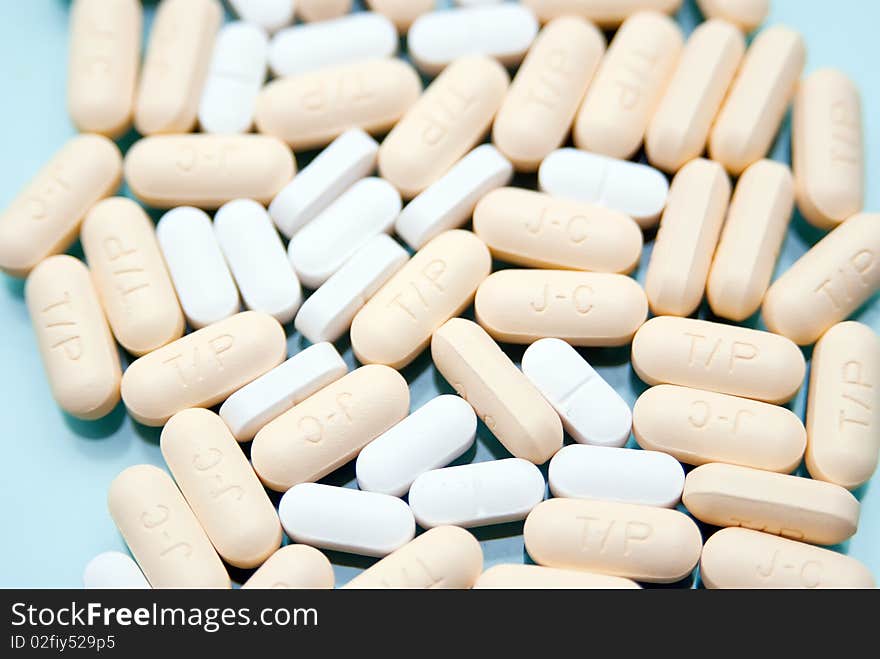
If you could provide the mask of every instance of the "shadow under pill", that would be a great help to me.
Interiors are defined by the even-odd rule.
[[[132,420],[132,426],[135,432],[140,438],[153,445],[158,446],[160,442],[162,427],[155,427],[147,426],[136,421]]]
[[[25,279],[3,274],[3,276],[5,287],[12,296],[20,300],[24,300]]]
[[[379,558],[365,556],[332,550],[321,549],[332,564],[340,566],[363,569],[367,569],[380,560]]]
[[[90,421],[79,419],[64,411],[62,413],[65,425],[77,436],[84,439],[95,440],[105,439],[113,435],[118,431],[126,417],[125,407],[120,401],[108,415],[96,420]]]

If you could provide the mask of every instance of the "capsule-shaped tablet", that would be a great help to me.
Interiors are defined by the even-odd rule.
[[[299,3],[295,0],[229,0],[231,7],[242,20],[256,25],[269,32],[274,32],[288,25],[293,21],[295,6]]]
[[[86,420],[98,419],[110,413],[119,401],[121,370],[118,352],[87,267],[80,261],[67,255],[57,255],[47,259],[35,268],[26,282],[25,297],[45,370],[53,396],[60,407],[73,416]]]
[[[135,465],[121,472],[111,483],[108,494],[108,506],[110,514],[147,579],[153,588],[230,588],[229,576],[209,539],[172,479],[163,470],[151,465]]]
[[[138,359],[127,368],[122,381],[122,397],[131,416],[140,423],[150,426],[161,426],[177,412],[192,407],[210,407],[219,403],[231,394],[282,362],[286,353],[286,341],[283,329],[273,317],[257,312],[243,312],[194,332]]]
[[[762,315],[767,327],[772,331],[786,336],[800,345],[812,344],[834,325],[850,316],[880,288],[880,214],[858,214],[838,227],[816,244],[777,280],[769,288],[763,302]]]
[[[658,317],[650,320],[640,328],[633,340],[632,365],[638,376],[649,385],[674,384],[734,395],[776,404],[785,403],[794,397],[804,380],[806,368],[803,354],[791,341],[767,332],[695,319],[668,317]]]
[[[83,575],[83,584],[85,589],[150,589],[150,586],[139,567],[129,555],[116,551],[108,551],[95,556],[85,567]]]
[[[623,578],[574,570],[564,570],[533,565],[511,564],[500,564],[490,568],[481,574],[473,589],[634,589],[640,588],[633,580]]]
[[[673,179],[666,208],[663,215],[646,274],[645,290],[652,312],[657,315],[689,316],[697,309],[702,301],[712,261],[730,200],[731,184],[723,168],[716,163],[703,159],[696,159],[684,166]]]
[[[792,214],[794,203],[794,184],[790,170],[786,165],[768,160],[761,160],[747,168],[737,182],[706,285],[706,294],[713,313],[721,317],[740,322],[744,321],[758,310],[770,283]]]
[[[749,47],[738,74],[718,115],[709,140],[708,150],[711,158],[721,164],[733,175],[739,175],[750,165],[765,157],[769,151],[793,96],[805,62],[806,52],[802,37],[796,32],[784,26],[775,26],[761,32]]]
[[[352,322],[351,337],[352,348],[358,360],[363,363],[379,363],[401,369],[412,361],[430,344],[432,334],[445,322],[461,313],[472,301],[478,286],[491,273],[491,256],[484,243],[470,232],[455,230],[441,234],[416,253],[367,303],[357,314]]]
[[[676,510],[622,503],[570,499],[550,499],[538,505],[526,519],[524,530],[525,547],[532,559],[540,565],[556,568],[587,571],[618,576],[646,582],[669,583],[679,581],[690,575],[700,558],[702,539],[696,524],[687,516]]]
[[[366,445],[405,417],[409,410],[409,391],[405,379],[392,369],[377,364],[359,368],[322,389],[269,423],[257,433],[250,451],[254,468],[265,486],[277,491],[285,491],[297,484],[316,481],[353,459]]]
[[[352,8],[352,0],[296,0],[296,8],[297,16],[305,22],[324,21],[342,16],[348,13]]]
[[[320,551],[306,545],[287,545],[278,550],[242,585],[242,589],[333,589],[335,582],[335,577],[331,563]]]
[[[436,0],[366,0],[366,5],[372,10],[382,14],[394,23],[399,32],[405,33],[415,20],[419,16],[434,9],[436,5]]]
[[[565,15],[577,15],[592,22],[605,29],[616,28],[630,16],[641,11],[650,10],[672,14],[676,12],[681,5],[682,0],[615,0],[611,2],[604,0],[523,0],[523,4],[531,8],[542,22],[548,21]]]
[[[173,416],[162,430],[160,444],[162,455],[187,502],[219,554],[228,563],[239,568],[252,568],[261,564],[280,547],[282,536],[282,529],[273,505],[234,438],[221,418],[209,410],[195,408],[181,411]]]
[[[721,19],[733,24],[746,32],[750,32],[758,27],[766,18],[770,9],[770,0],[697,0],[697,4],[706,19]]]

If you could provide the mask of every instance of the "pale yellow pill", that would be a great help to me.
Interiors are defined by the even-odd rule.
[[[412,198],[439,179],[487,133],[507,91],[509,80],[508,74],[498,62],[485,56],[468,56],[456,60],[438,76],[386,137],[379,151],[378,164],[381,176],[397,187],[404,198]]]
[[[673,179],[646,275],[645,290],[653,313],[657,315],[689,316],[698,308],[702,300],[713,257],[730,200],[731,188],[729,180],[721,165],[704,159],[696,159],[684,166]]]
[[[806,419],[808,440],[806,462],[811,477],[853,489],[868,481],[876,470],[880,448],[880,424],[876,416],[880,406],[880,339],[868,326],[854,322],[844,322],[833,327],[819,340],[813,352]]]
[[[702,389],[779,404],[787,402],[795,396],[804,380],[806,368],[803,355],[794,343],[772,333],[695,319],[668,317],[656,317],[644,324],[633,339],[632,366],[641,379],[650,385],[667,383]]]
[[[265,485],[274,490],[283,492],[300,483],[315,482],[356,457],[363,447],[409,414],[409,389],[403,377],[391,368],[379,365],[370,365],[359,368],[319,391],[266,425],[257,433],[250,451],[254,468]]]
[[[470,404],[489,429],[512,455],[539,464],[546,462],[562,447],[563,431],[559,416],[539,392],[484,330],[477,324],[461,318],[453,318],[436,331],[431,343],[432,356],[437,369],[461,397]]]
[[[791,172],[786,165],[768,160],[761,160],[747,168],[738,181],[708,278],[706,290],[708,300],[713,312],[718,316],[739,322],[744,321],[759,309],[771,279],[790,221],[794,205],[794,184]]]
[[[636,589],[640,588],[635,582],[629,579],[594,573],[545,567],[534,565],[502,564],[491,567],[481,575],[474,586],[475,589]]]
[[[864,213],[853,217],[828,234],[784,273],[767,291],[762,308],[763,319],[770,330],[783,335],[801,345],[813,344],[831,327],[851,315],[880,288],[880,214]]]
[[[122,177],[122,156],[115,144],[106,138],[95,135],[81,135],[68,141],[18,194],[0,217],[0,269],[14,276],[24,277],[41,261],[51,255],[63,252],[75,239],[84,216],[91,206],[117,189]]]
[[[709,19],[722,19],[737,26],[748,33],[758,27],[767,17],[770,7],[770,0],[697,0],[697,4],[705,17]]]
[[[118,353],[88,270],[78,259],[65,255],[49,257],[33,270],[25,285],[25,296],[44,366],[54,398],[65,411],[78,418],[89,420],[100,418],[110,413],[119,401],[121,371]]]
[[[576,15],[591,21],[601,27],[607,29],[615,28],[631,15],[644,10],[652,10],[669,14],[675,13],[682,4],[682,0],[523,0],[523,4],[531,8],[542,22],[566,15]]]
[[[557,498],[542,502],[532,510],[525,522],[524,535],[526,549],[533,560],[543,566],[613,575],[646,582],[669,583],[679,581],[690,575],[699,560],[702,543],[701,535],[695,523],[683,513],[669,509],[610,502]]]
[[[333,18],[337,18],[346,14],[352,9],[352,0],[296,0],[296,12],[298,17],[302,20],[307,22],[328,20]]]
[[[229,576],[206,534],[173,481],[163,470],[151,465],[135,465],[121,472],[111,483],[108,494],[108,507],[111,515],[143,573],[154,588],[230,588]]]
[[[242,589],[333,589],[335,582],[335,576],[330,561],[318,550],[306,545],[287,545],[277,551],[242,585]]]
[[[257,312],[243,312],[203,328],[146,355],[133,362],[125,372],[122,383],[122,397],[131,416],[139,422],[149,426],[161,426],[175,413],[191,407],[211,407],[225,400],[228,396],[281,363],[286,355],[286,340],[283,328],[272,316]]]
[[[436,0],[366,0],[367,6],[374,11],[382,14],[394,23],[400,33],[405,33],[413,22],[421,15],[430,11],[436,7]]]
[[[487,247],[472,232],[453,230],[442,234],[430,241],[373,296],[354,318],[351,329],[351,340],[353,351],[361,363],[377,363],[399,368],[406,366],[427,347],[435,330],[449,319],[459,314],[472,302],[478,286],[491,273],[491,256]]]

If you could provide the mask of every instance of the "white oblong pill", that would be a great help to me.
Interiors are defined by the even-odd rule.
[[[242,20],[257,25],[270,32],[274,32],[292,23],[294,16],[295,0],[230,0],[230,4],[235,12]]]
[[[464,399],[454,395],[442,395],[433,399],[381,435],[363,449],[357,458],[356,471],[359,489],[397,496],[406,494],[413,482],[422,474],[448,465],[467,451],[474,444],[477,422],[476,413]]]
[[[134,560],[126,554],[115,551],[108,551],[95,556],[85,567],[83,575],[83,584],[86,589],[151,589],[150,585]]]
[[[279,515],[285,531],[293,541],[319,548],[377,557],[388,555],[414,538],[415,534],[415,521],[409,506],[399,498],[381,494],[314,483],[301,483],[293,487],[284,494],[279,505]]]
[[[303,304],[295,319],[295,327],[305,338],[314,343],[323,341],[334,342],[349,330],[356,314],[385,282],[404,265],[409,258],[408,253],[392,238],[385,233],[372,238],[361,248]]]
[[[157,226],[156,235],[184,313],[190,326],[196,330],[238,313],[240,307],[239,294],[215,235],[210,219],[204,211],[191,207],[178,207],[164,214]]]
[[[684,470],[679,462],[672,457],[662,452],[622,448],[580,445],[569,445],[560,450],[551,460],[549,468],[549,479],[550,489],[554,497],[602,500],[670,508],[676,507],[680,500],[685,480]]]
[[[579,443],[611,447],[621,447],[627,443],[632,428],[632,414],[628,405],[620,396],[573,347],[560,339],[546,338],[535,342],[523,354],[522,371],[560,415],[566,432]]]

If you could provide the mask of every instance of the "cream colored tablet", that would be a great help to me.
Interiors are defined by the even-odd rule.
[[[789,225],[794,205],[794,184],[790,170],[786,165],[768,160],[761,160],[747,168],[737,182],[706,285],[706,293],[712,311],[718,316],[739,322],[746,320],[758,310],[768,287]]]
[[[855,215],[822,239],[783,274],[767,291],[762,308],[763,319],[770,330],[786,336],[801,345],[812,344],[834,324],[847,318],[875,293],[880,286],[880,213]]]
[[[442,234],[428,243],[379,290],[356,315],[351,326],[352,348],[359,362],[386,364],[398,369],[406,366],[427,347],[435,330],[449,319],[459,314],[470,305],[478,286],[491,273],[491,255],[483,242],[470,232],[454,230]]]
[[[67,142],[18,194],[0,216],[0,269],[13,276],[24,277],[41,261],[51,255],[63,252],[75,239],[83,218],[91,206],[101,199],[112,194],[118,188],[122,175],[122,158],[119,149],[108,139],[95,135],[80,135]]]
[[[688,577],[699,560],[702,546],[700,531],[689,517],[675,510],[630,504],[570,499],[551,499],[538,505],[526,519],[524,530],[525,547],[532,559],[540,565],[561,569],[580,570],[618,576],[646,582],[671,583]]]
[[[256,434],[251,450],[253,466],[263,483],[271,489],[283,492],[299,483],[314,482],[355,458],[362,448],[405,417],[409,411],[409,390],[405,380],[394,370],[384,366],[372,365],[359,368],[322,389],[269,423]]]
[[[417,17],[432,10],[436,7],[436,0],[366,0],[366,5],[371,9],[384,15],[395,24],[399,32],[405,33]]]
[[[843,488],[830,483],[732,465],[716,463],[699,466],[687,475],[683,496],[683,503],[692,515],[703,522],[717,526],[738,526],[815,544],[829,545],[838,544],[851,537],[858,528],[860,505],[853,495]]]
[[[88,270],[83,263],[67,255],[49,257],[34,269],[25,284],[25,297],[44,366],[54,398],[64,410],[75,417],[87,420],[94,420],[109,414],[118,403],[121,373],[118,353]]]
[[[770,9],[770,0],[697,0],[697,4],[705,17],[709,19],[722,19],[737,26],[746,32],[750,32],[758,27],[766,18]]]
[[[489,429],[512,455],[540,465],[550,459],[562,446],[563,434],[562,424],[556,412],[502,350],[479,325],[461,318],[453,318],[436,331],[431,342],[431,351],[435,366],[459,395],[470,403]]]
[[[669,14],[675,13],[682,4],[682,0],[597,0],[523,0],[523,4],[533,9],[541,21],[547,21],[565,15],[578,15],[606,29],[616,28],[626,19],[634,13],[646,10],[652,10]]]
[[[478,579],[474,586],[475,589],[634,589],[640,588],[635,582],[629,579],[575,570],[565,570],[534,565],[508,564],[500,564],[487,569]]]
[[[750,165],[765,157],[771,147],[794,93],[805,62],[806,52],[802,36],[785,26],[776,26],[762,31],[754,40],[748,50],[735,80],[717,118],[709,140],[709,153],[711,158],[725,166],[732,175],[739,175]]]
[[[342,16],[351,11],[352,5],[352,0],[296,0],[296,12],[298,17],[302,20],[307,22],[328,20]]]
[[[110,514],[143,572],[153,588],[231,588],[229,576],[210,541],[172,479],[163,470],[151,465],[135,465],[121,472],[111,483],[108,494],[108,506]]]
[[[335,582],[335,577],[331,563],[319,550],[305,545],[287,545],[277,551],[242,585],[242,589],[333,589]]]
[[[698,388],[779,404],[785,403],[794,397],[803,382],[806,368],[803,354],[791,341],[767,332],[695,319],[668,317],[658,317],[650,320],[641,327],[633,340],[632,363],[634,369],[641,379],[650,385],[665,383]]]
[[[380,147],[378,165],[382,177],[394,184],[405,198],[412,198],[436,181],[483,137],[490,127],[507,91],[509,80],[508,74],[498,62],[485,56],[468,56],[456,60],[428,87],[420,98],[394,127]]]
[[[672,181],[669,196],[648,266],[644,289],[654,315],[688,316],[696,310],[702,301],[713,257],[730,200],[731,184],[723,168],[715,162],[698,158],[684,166]]]
[[[286,355],[286,340],[282,326],[273,317],[257,312],[243,312],[192,333],[138,359],[127,368],[122,383],[122,397],[131,416],[139,422],[149,426],[162,426],[173,414],[190,407],[209,407],[214,406],[242,387],[281,363]]]

